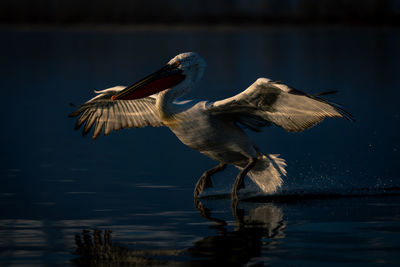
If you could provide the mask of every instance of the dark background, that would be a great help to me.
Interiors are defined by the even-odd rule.
[[[62,25],[75,24],[99,24],[163,23],[174,24],[189,23],[193,24],[198,23],[206,24],[221,23],[249,24],[282,23],[326,23],[345,24],[398,25],[400,21],[400,3],[396,0],[301,0],[252,0],[248,1],[240,0],[224,0],[220,1],[204,0],[187,1],[183,0],[166,1],[160,0],[137,1],[119,0],[111,1],[41,0],[34,1],[24,0],[3,0],[0,4],[0,22],[4,23],[27,24],[33,23],[38,24]]]

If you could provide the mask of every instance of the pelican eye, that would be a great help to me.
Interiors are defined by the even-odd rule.
[[[174,68],[179,68],[181,65],[181,61],[176,61],[168,65],[171,67]]]

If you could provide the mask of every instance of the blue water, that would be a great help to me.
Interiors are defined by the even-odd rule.
[[[0,47],[2,104],[0,108],[2,127],[0,142],[0,266],[29,265],[45,266],[82,264],[74,237],[85,229],[112,230],[112,242],[137,253],[150,250],[148,258],[165,261],[144,262],[158,264],[179,264],[224,263],[302,266],[315,265],[398,265],[400,244],[399,143],[400,114],[398,109],[400,56],[400,32],[398,28],[274,27],[270,28],[180,28],[174,29],[152,28],[99,28],[55,29],[2,28]],[[94,141],[73,130],[74,121],[66,116],[73,110],[69,103],[77,105],[92,97],[94,89],[102,89],[117,85],[128,85],[160,67],[177,53],[196,50],[209,64],[199,90],[190,93],[189,98],[220,99],[239,93],[260,76],[282,81],[299,89],[312,93],[333,90],[341,91],[329,98],[343,104],[357,118],[355,123],[337,119],[330,119],[305,132],[294,134],[272,126],[260,134],[249,133],[259,147],[266,153],[280,154],[288,163],[288,173],[278,198],[262,199],[238,203],[239,216],[232,211],[229,198],[203,199],[204,206],[211,211],[211,217],[227,223],[226,227],[201,216],[201,212],[193,207],[193,187],[203,171],[216,165],[213,161],[186,147],[166,128],[151,128],[123,130]],[[215,191],[228,193],[237,171],[230,168],[214,178]],[[159,256],[153,251],[175,250],[173,255]]]

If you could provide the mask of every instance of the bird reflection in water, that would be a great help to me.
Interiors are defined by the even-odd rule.
[[[136,250],[125,247],[124,246],[112,243],[110,230],[105,230],[102,237],[102,231],[94,229],[92,233],[88,230],[83,230],[82,235],[76,235],[75,238],[76,249],[74,254],[78,255],[79,259],[74,259],[73,262],[78,266],[97,266],[101,267],[106,266],[120,266],[120,264],[130,266],[130,265],[134,266],[138,265],[141,266],[156,266],[169,264],[171,261],[162,259],[157,257],[174,256],[178,256],[182,252],[179,250]]]
[[[79,266],[116,266],[122,264],[127,266],[136,265],[158,266],[163,265],[186,266],[197,266],[205,264],[223,264],[229,266],[240,266],[254,260],[261,255],[261,249],[273,249],[277,243],[277,239],[284,237],[284,232],[286,223],[283,219],[282,209],[271,203],[256,204],[250,203],[252,207],[250,210],[240,209],[234,204],[232,205],[233,213],[235,220],[235,228],[230,230],[226,221],[213,216],[211,209],[205,207],[203,203],[199,201],[195,201],[196,208],[199,210],[201,216],[216,223],[209,227],[217,229],[217,234],[213,236],[207,236],[197,241],[189,248],[178,250],[139,250],[126,247],[113,243],[111,239],[111,231],[107,230],[103,231],[97,230],[92,231],[84,230],[82,235],[76,235],[75,239],[76,247],[75,254],[80,257],[72,261]]]

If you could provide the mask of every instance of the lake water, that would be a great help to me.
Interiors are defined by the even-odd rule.
[[[400,28],[290,27],[242,28],[221,27],[209,28],[150,28],[65,28],[61,29],[15,28],[1,28],[0,57],[2,103],[0,113],[2,124],[0,144],[0,266],[37,266],[74,265],[111,266],[120,264],[201,266],[206,264],[295,266],[348,265],[364,266],[369,265],[399,266],[400,262],[400,114],[399,110]],[[123,130],[94,141],[73,130],[74,120],[66,116],[74,109],[69,103],[77,105],[92,97],[94,89],[102,89],[117,85],[128,85],[165,64],[173,56],[184,51],[197,51],[209,64],[199,89],[187,98],[220,99],[239,93],[260,76],[283,82],[310,93],[334,90],[340,91],[329,98],[346,106],[356,119],[355,123],[331,118],[309,130],[298,134],[288,133],[276,127],[266,128],[262,134],[248,133],[265,153],[280,154],[288,163],[288,175],[281,190],[275,196],[254,198],[232,207],[230,199],[224,195],[229,192],[237,172],[233,167],[213,178],[215,187],[196,209],[193,202],[193,187],[203,171],[216,165],[213,161],[186,147],[166,128],[151,128]]]

